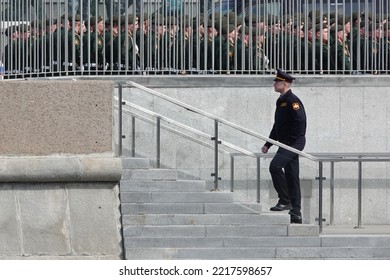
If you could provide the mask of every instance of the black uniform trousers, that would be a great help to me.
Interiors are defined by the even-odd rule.
[[[285,149],[279,148],[273,159],[270,164],[269,168],[275,190],[277,191],[280,203],[285,205],[287,204],[291,204],[292,208],[291,212],[300,216],[301,212],[301,194],[299,174],[299,155]],[[294,145],[297,150],[302,150],[305,144],[305,139],[303,139],[296,144],[298,145]]]

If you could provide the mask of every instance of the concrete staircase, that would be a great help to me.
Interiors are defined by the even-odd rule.
[[[148,158],[123,158],[123,174],[120,188],[125,255],[126,259],[281,259],[390,259],[390,235],[352,235],[319,235],[318,225],[290,225],[288,213],[262,212],[260,205],[244,205],[234,202],[232,193],[207,190],[204,181],[179,180],[175,169],[151,169]]]

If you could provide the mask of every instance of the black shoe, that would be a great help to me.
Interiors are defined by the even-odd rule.
[[[302,217],[299,213],[299,215],[292,213],[290,212],[292,211],[289,212],[290,216],[290,221],[291,223],[302,224]]]
[[[279,203],[276,204],[276,205],[270,208],[270,211],[279,211],[290,210],[292,209],[292,205],[290,204],[286,204],[286,205]]]

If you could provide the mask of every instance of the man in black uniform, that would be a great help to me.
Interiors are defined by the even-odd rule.
[[[292,82],[295,78],[288,74],[278,69],[274,84],[274,90],[281,94],[276,103],[275,121],[269,137],[274,140],[299,150],[303,150],[305,145],[306,121],[306,116],[304,106],[298,97],[294,95],[290,88]],[[301,206],[301,197],[299,175],[299,156],[292,152],[282,148],[279,148],[270,164],[269,168],[274,186],[278,194],[279,200],[277,204],[269,210],[276,211],[290,210],[291,223],[302,223]],[[272,144],[267,141],[262,148],[262,153],[267,153]]]

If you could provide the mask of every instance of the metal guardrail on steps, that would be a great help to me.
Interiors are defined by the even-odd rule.
[[[234,158],[238,156],[249,156],[256,159],[257,195],[257,202],[260,202],[260,158],[273,157],[274,154],[262,154],[252,152],[223,140],[219,136],[219,132],[218,128],[219,124],[223,124],[245,134],[270,143],[295,153],[311,161],[318,163],[318,177],[316,177],[319,183],[318,218],[318,222],[320,233],[322,233],[323,223],[323,182],[326,178],[324,176],[324,162],[330,162],[330,224],[334,224],[334,189],[335,185],[334,166],[336,162],[358,162],[358,199],[357,228],[362,227],[362,169],[363,162],[390,162],[390,153],[315,153],[309,154],[295,149],[236,124],[192,106],[154,90],[133,82],[127,82],[118,84],[118,97],[116,98],[118,113],[119,125],[118,138],[118,155],[122,157],[123,125],[123,113],[132,115],[131,148],[131,156],[135,157],[135,119],[137,118],[151,124],[156,125],[156,160],[157,168],[160,168],[160,150],[161,140],[160,133],[162,129],[172,132],[199,144],[214,150],[214,173],[210,174],[214,177],[214,190],[218,190],[218,182],[220,178],[218,176],[219,152],[230,156],[231,164],[230,190],[234,192]],[[162,99],[194,113],[198,114],[211,120],[214,122],[214,135],[210,135],[172,119],[144,108],[129,101],[123,99],[123,89],[132,87]],[[164,121],[168,124],[178,127],[201,137],[212,140],[213,144],[201,140],[191,135],[182,132],[166,125],[162,125],[160,121]],[[149,116],[150,118],[145,117],[134,111],[139,111]],[[233,150],[236,152],[230,152],[222,148],[222,146]],[[131,110],[123,107],[129,107]]]

